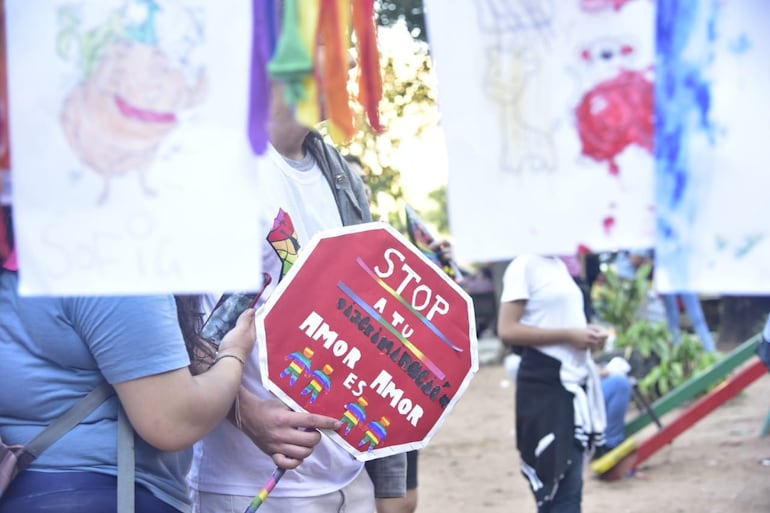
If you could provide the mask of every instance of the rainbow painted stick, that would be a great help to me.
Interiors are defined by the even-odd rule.
[[[261,490],[259,492],[254,498],[244,512],[245,513],[254,513],[258,509],[286,472],[286,469],[276,467],[272,474]]]

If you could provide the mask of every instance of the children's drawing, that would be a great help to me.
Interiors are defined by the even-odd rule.
[[[712,109],[713,83],[705,73],[714,60],[715,43],[707,33],[709,24],[717,22],[714,7],[692,5],[682,10],[659,5],[657,45],[660,82],[657,89],[657,114],[660,125],[657,132],[657,198],[659,206],[659,223],[661,235],[656,245],[658,261],[682,275],[677,281],[688,282],[691,270],[689,257],[695,243],[691,225],[698,214],[699,204],[697,188],[691,183],[697,174],[704,180],[709,168],[694,169],[692,147],[705,135],[709,146],[713,143],[714,125]],[[663,87],[668,82],[676,87]]]
[[[616,157],[634,143],[652,154],[654,129],[654,86],[649,72],[634,68],[633,59],[635,52],[634,45],[620,38],[600,38],[586,44],[580,51],[586,74],[596,83],[585,92],[575,110],[577,129],[582,145],[582,154],[601,162],[608,162],[610,174],[616,175],[620,172]]]
[[[147,182],[147,172],[158,156],[159,148],[180,122],[181,113],[201,103],[207,92],[207,78],[205,70],[192,68],[188,61],[189,53],[204,39],[199,24],[191,23],[189,31],[181,36],[182,42],[173,48],[166,48],[164,38],[157,25],[157,18],[166,7],[156,0],[130,0],[96,26],[86,26],[76,5],[60,7],[59,15],[58,53],[63,59],[77,63],[80,79],[65,99],[61,114],[62,128],[71,147],[86,166],[103,177],[105,183],[98,202],[103,203],[108,197],[110,179],[118,174],[137,173],[144,192],[153,194]],[[187,10],[186,15],[194,17],[194,13]]]
[[[524,112],[525,90],[531,85],[531,78],[541,66],[540,55],[536,48],[545,43],[552,37],[551,23],[554,9],[553,0],[485,0],[480,2],[477,11],[480,31],[484,36],[484,92],[497,103],[498,127],[501,135],[499,159],[502,169],[515,173],[553,171],[556,165],[556,152],[549,128],[541,119],[528,115]]]
[[[449,220],[458,257],[470,261],[506,260],[523,253],[571,254],[581,244],[598,251],[653,245],[655,227],[653,204],[654,77],[653,73],[655,5],[651,0],[603,1],[505,0],[426,0],[430,39],[437,72],[442,123],[447,140],[449,172],[448,200]]]
[[[264,243],[259,204],[258,171],[262,160],[253,158],[246,132],[249,105],[252,26],[250,2],[227,2],[226,9],[216,0],[8,0],[2,2],[6,19],[10,145],[13,159],[14,218],[21,269],[20,288],[29,294],[58,295],[184,293],[204,290],[257,291],[263,287],[260,264],[253,259]]]
[[[656,284],[663,291],[687,290],[742,294],[766,294],[770,289],[770,230],[766,217],[755,213],[756,206],[765,204],[770,182],[764,168],[764,147],[770,135],[770,100],[765,93],[770,76],[770,36],[765,27],[770,11],[770,4],[761,0],[748,0],[741,2],[659,2],[657,15],[656,124],[656,198],[658,206],[658,238],[656,242]]]

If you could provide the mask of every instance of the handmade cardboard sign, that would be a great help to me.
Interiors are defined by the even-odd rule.
[[[422,219],[412,207],[406,205],[405,209],[407,232],[409,236],[409,240],[430,260],[440,267],[447,275],[458,283],[462,282],[463,278],[462,274],[457,264],[453,259],[447,260],[442,258],[439,251],[431,248],[431,245],[436,241],[435,237]]]
[[[260,312],[257,322],[264,385],[294,409],[341,418],[344,426],[328,435],[361,461],[425,447],[461,396],[478,368],[477,344],[472,301],[467,294],[400,234],[385,223],[370,223],[324,232],[312,240]]]

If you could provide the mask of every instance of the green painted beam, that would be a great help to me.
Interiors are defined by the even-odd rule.
[[[708,369],[692,377],[687,381],[653,403],[651,407],[655,414],[660,417],[678,407],[683,403],[695,397],[720,382],[734,370],[754,356],[756,346],[761,340],[759,333],[739,346]],[[626,423],[625,430],[626,437],[630,437],[651,423],[653,419],[648,413],[643,412]]]

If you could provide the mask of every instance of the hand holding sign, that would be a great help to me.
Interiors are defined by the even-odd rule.
[[[390,227],[377,222],[326,232],[314,238],[263,307],[257,322],[260,344],[260,363],[265,386],[296,410],[320,414],[309,417],[339,421],[332,426],[315,425],[358,459],[365,460],[425,446],[465,389],[479,366],[472,301],[460,287]],[[260,433],[249,433],[253,441],[280,465],[245,511],[251,513],[257,510],[290,466],[282,459],[298,447],[265,444]],[[299,459],[310,455],[310,446],[293,454]],[[281,415],[310,415],[281,409]],[[259,414],[256,406],[248,408],[250,415]],[[296,428],[286,436],[298,436]]]
[[[260,450],[271,456],[276,465],[284,470],[296,468],[309,455],[320,440],[320,429],[334,430],[340,427],[341,423],[338,419],[310,413],[293,411],[277,399],[264,399],[241,387],[239,394],[240,410],[242,418],[242,430]]]
[[[266,387],[294,409],[342,419],[343,425],[327,434],[360,461],[424,447],[462,394],[478,367],[472,302],[465,292],[392,228],[378,222],[326,232],[306,246],[292,270],[268,300],[257,321],[262,371]]]

